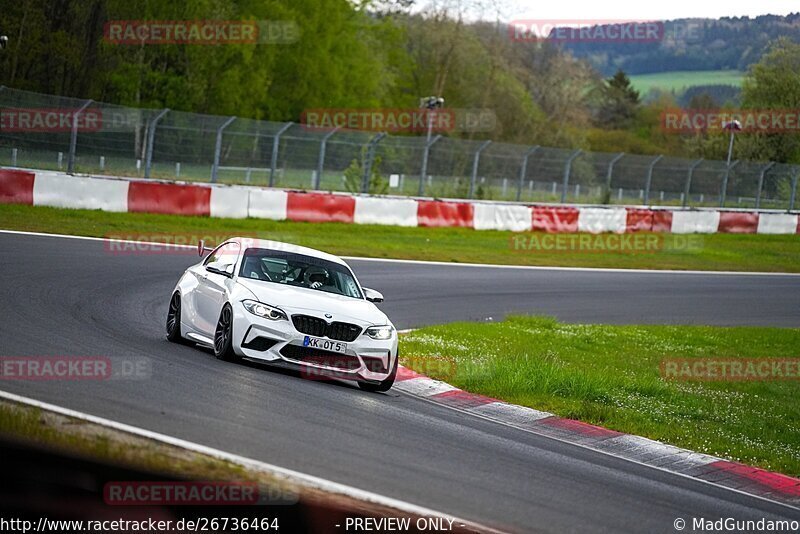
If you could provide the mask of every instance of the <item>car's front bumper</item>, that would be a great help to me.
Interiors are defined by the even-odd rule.
[[[353,342],[346,342],[347,348],[344,354],[313,349],[302,346],[306,335],[295,328],[291,320],[271,320],[257,316],[247,311],[241,303],[236,303],[233,307],[234,312],[233,335],[233,349],[239,355],[250,360],[286,366],[299,369],[304,376],[310,378],[327,378],[331,377],[374,382],[382,381],[388,377],[397,357],[398,340],[396,330],[388,340],[375,340],[362,332]],[[361,324],[362,329],[369,325]]]

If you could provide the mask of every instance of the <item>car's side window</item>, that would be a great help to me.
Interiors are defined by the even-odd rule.
[[[203,263],[204,267],[205,266],[212,262],[217,261],[218,254],[221,249],[226,245],[224,244],[218,247],[211,252],[206,258]]]
[[[361,298],[360,293],[354,280],[349,278],[346,282],[346,288],[345,295],[356,298]]]
[[[206,266],[213,262],[226,266],[234,265],[237,261],[240,248],[239,244],[235,242],[228,242],[218,247],[213,251],[209,255],[202,265]]]
[[[227,271],[227,267],[235,264],[238,258],[240,247],[238,243],[232,242],[233,243],[228,243],[220,247],[218,255],[215,261],[219,262]]]

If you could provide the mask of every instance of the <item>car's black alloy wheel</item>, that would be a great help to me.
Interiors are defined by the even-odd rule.
[[[233,312],[230,304],[225,304],[222,309],[217,325],[214,338],[214,352],[216,357],[221,360],[230,361],[237,359],[232,347],[233,339]]]
[[[181,318],[181,299],[180,294],[175,292],[170,300],[166,322],[167,340],[174,342],[179,342],[183,341],[180,330]]]

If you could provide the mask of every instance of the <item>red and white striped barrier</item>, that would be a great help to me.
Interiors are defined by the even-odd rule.
[[[13,204],[33,204],[33,192],[35,177],[33,173],[0,169],[0,203]]]
[[[588,232],[593,233],[668,232],[680,234],[697,233],[735,233],[790,234],[800,233],[798,214],[715,210],[650,209],[638,207],[531,206],[493,202],[463,202],[321,193],[308,193],[242,186],[225,186],[122,179],[107,177],[79,177],[53,172],[0,169],[0,203],[15,203],[68,208],[98,209],[116,212],[135,212],[235,218],[254,218],[314,222],[332,222],[413,227],[464,227],[478,230],[539,231],[554,233]]]
[[[532,211],[533,215],[532,220],[532,230],[554,233],[573,233],[578,231],[578,222],[580,213],[579,209],[574,207],[558,206],[554,207],[546,206],[535,206]]]
[[[522,231],[530,231],[532,226],[532,211],[530,207],[519,205],[512,205],[481,203],[474,203],[473,228],[477,230],[499,230]]]
[[[100,180],[89,178],[50,174],[36,174],[33,186],[33,205],[80,209],[100,209],[106,211],[121,212],[132,211],[129,196],[129,188],[127,183],[115,180]]]
[[[417,216],[418,226],[429,227],[462,227],[473,228],[474,207],[473,204],[464,202],[460,203],[452,202],[446,202],[431,200],[419,200],[417,203]]]
[[[353,221],[357,224],[371,224],[412,227],[418,226],[417,211],[417,202],[412,199],[402,199],[370,197],[356,197]]]
[[[578,224],[578,231],[582,232],[599,233],[607,232],[620,233],[625,233],[627,229],[627,210],[623,208],[614,208],[610,209],[602,208],[581,208],[579,211]]]

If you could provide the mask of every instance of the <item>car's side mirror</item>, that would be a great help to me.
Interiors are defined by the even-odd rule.
[[[212,262],[206,265],[206,270],[211,273],[218,274],[231,278],[233,277],[233,273],[234,265],[230,264],[225,264],[221,262]]]
[[[373,289],[368,288],[364,287],[363,289],[364,291],[365,297],[368,301],[376,303],[383,302],[384,298],[383,294]]]

